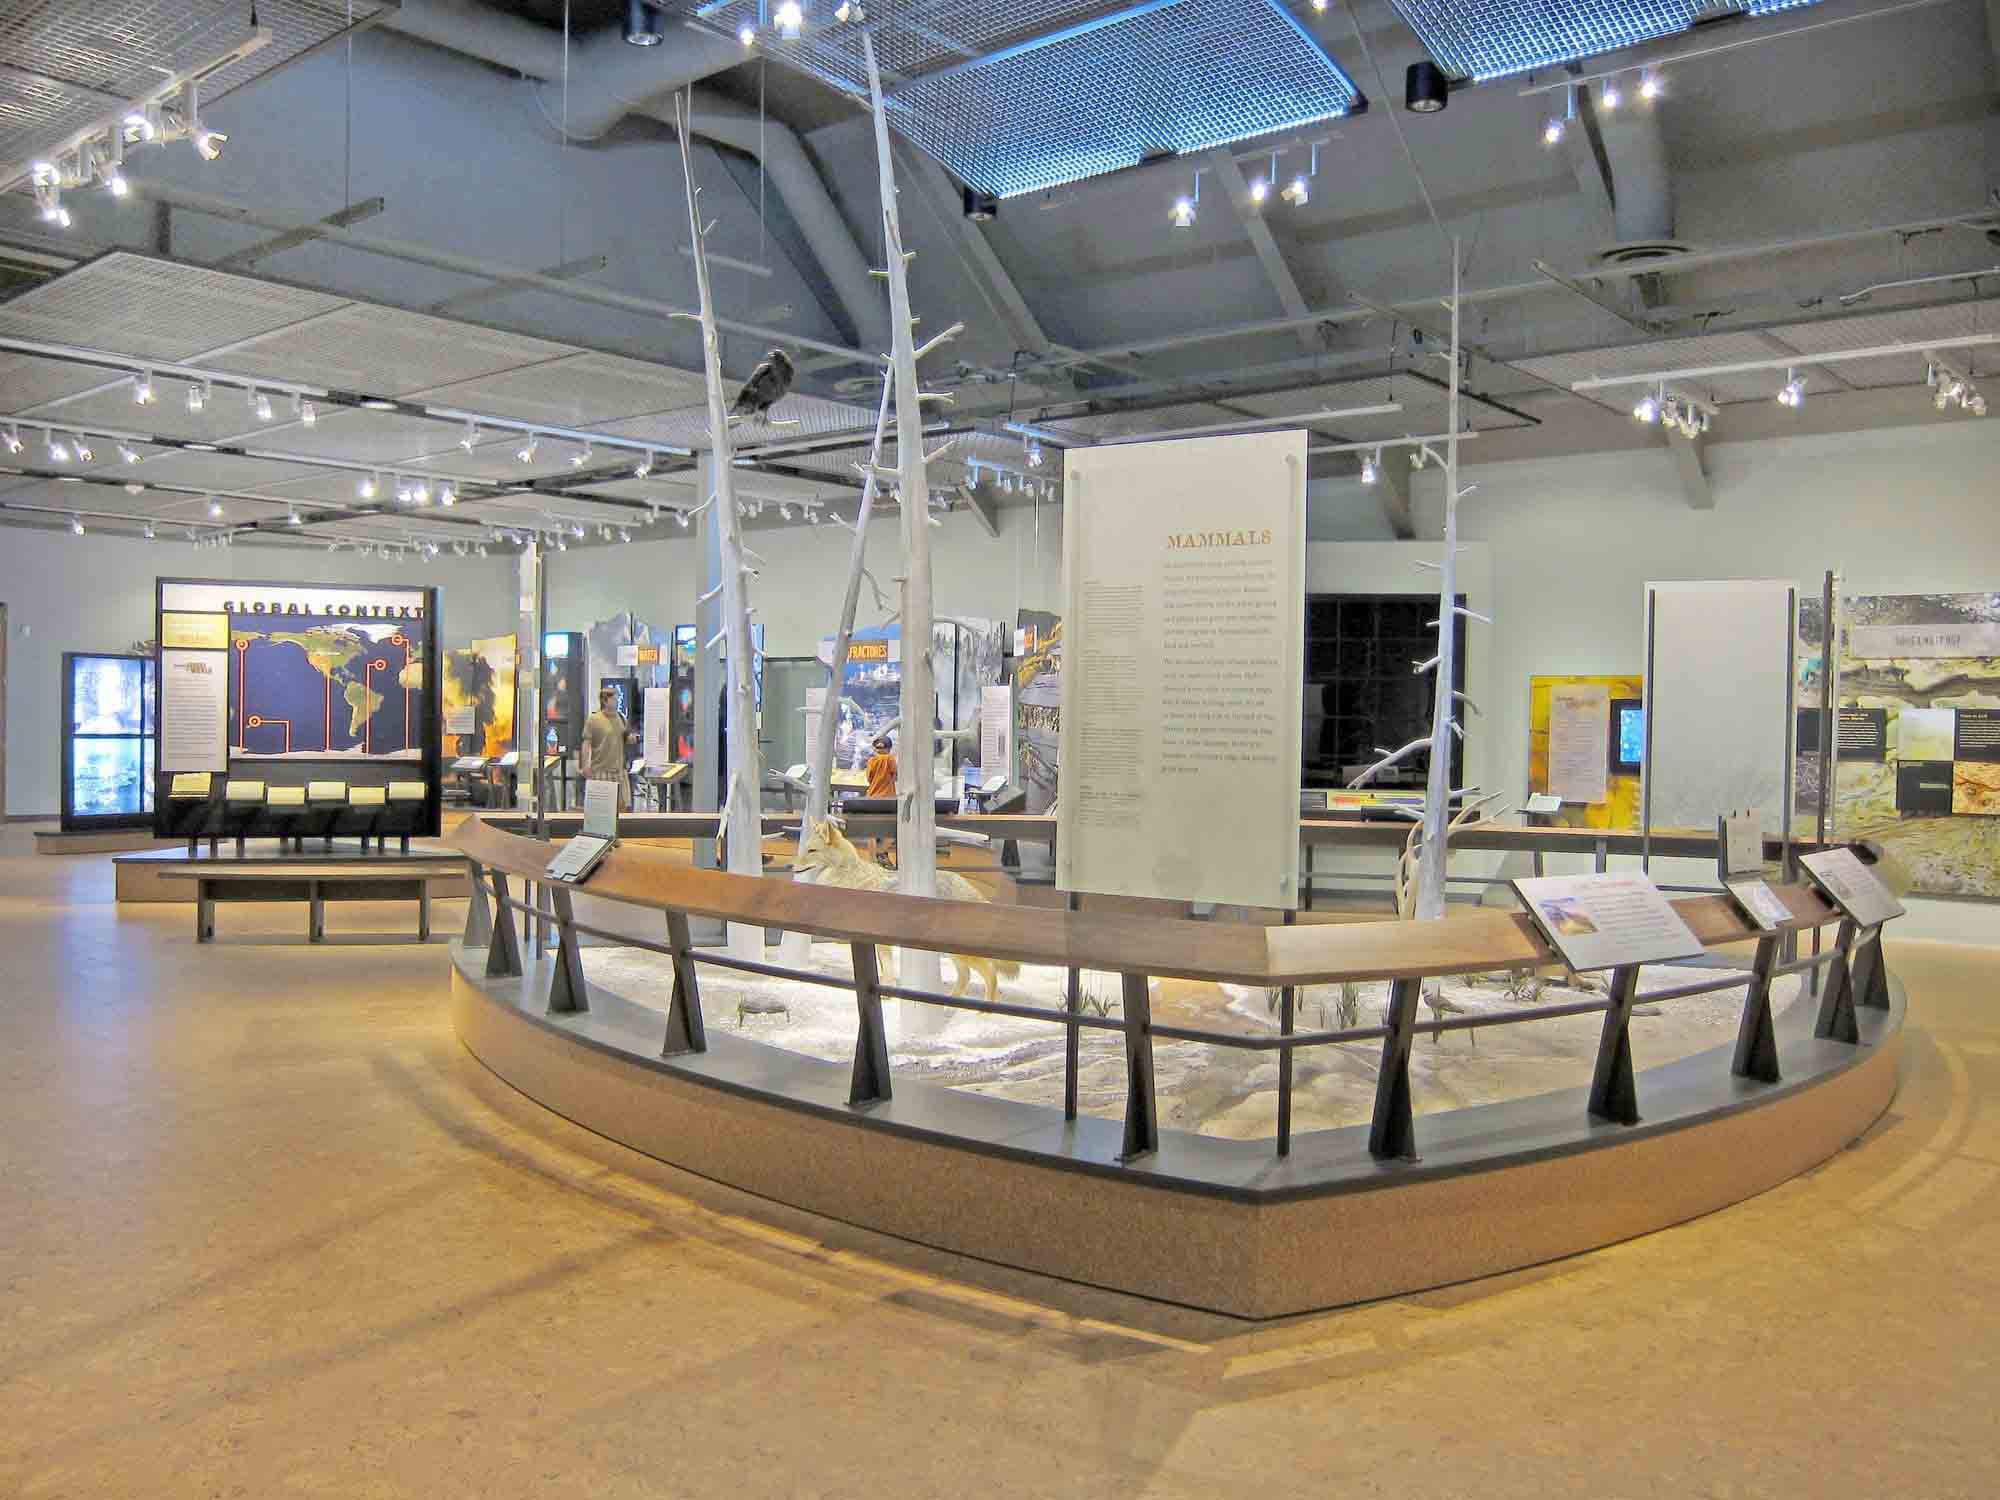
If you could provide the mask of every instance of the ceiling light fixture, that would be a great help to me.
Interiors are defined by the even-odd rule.
[[[292,409],[295,419],[308,428],[317,425],[317,411],[313,402],[300,393],[294,393],[292,400]]]
[[[149,405],[155,402],[156,394],[150,369],[134,375],[132,396],[135,405]]]
[[[1569,85],[1564,89],[1565,105],[1563,115],[1549,117],[1543,126],[1541,138],[1544,146],[1553,147],[1561,144],[1565,136],[1568,124],[1576,118],[1577,106],[1575,85]]]
[[[81,536],[85,534],[85,528],[80,516],[72,515],[69,522],[69,531],[76,536]]]
[[[297,510],[294,508],[288,511],[286,525],[290,528],[299,528],[303,526],[303,518]]]
[[[1780,405],[1795,409],[1803,405],[1805,390],[1805,381],[1792,370],[1788,368],[1786,382],[1777,394],[1776,398]]]
[[[967,186],[962,189],[962,213],[967,220],[977,223],[989,222],[997,217],[1000,209],[1000,200],[995,194]]]
[[[186,394],[186,406],[189,413],[198,414],[204,410],[210,394],[209,382],[205,379],[189,383]]]
[[[1616,76],[1602,80],[1599,86],[1598,101],[1599,108],[1603,111],[1610,112],[1617,110],[1623,102],[1623,93]]]
[[[690,523],[687,510],[678,508],[674,512],[674,517],[677,525],[684,529],[688,527]]]
[[[1650,103],[1662,97],[1664,90],[1663,77],[1655,70],[1647,69],[1642,74],[1638,92],[1641,99]]]
[[[4,445],[9,455],[18,455],[24,447],[16,426],[10,424],[4,429],[0,429],[0,445]]]
[[[1639,422],[1650,424],[1660,420],[1662,401],[1653,393],[1647,392],[1632,409],[1632,417]]]
[[[438,491],[438,500],[440,505],[446,507],[456,506],[457,496],[454,485],[448,481],[441,484]]]
[[[531,431],[516,450],[515,455],[517,461],[523,464],[530,464],[534,462],[538,449],[538,436]]]
[[[640,460],[635,466],[633,472],[635,478],[644,479],[650,476],[655,466],[656,456],[652,450],[646,450]]]
[[[624,39],[628,44],[647,47],[659,45],[663,40],[663,24],[660,14],[642,0],[627,0]]]
[[[44,443],[45,455],[51,463],[67,463],[70,459],[70,451],[61,438],[52,429],[44,433]]]
[[[87,438],[77,433],[71,433],[71,446],[79,461],[86,464],[94,462],[94,451]]]
[[[224,507],[218,498],[212,496],[207,500],[206,511],[209,517],[213,519],[220,519],[224,513]]]
[[[131,445],[120,440],[117,444],[117,451],[121,460],[128,465],[137,465],[142,461],[141,456]]]
[[[268,396],[253,386],[247,389],[246,400],[252,414],[258,422],[270,422],[273,418],[273,408]]]
[[[147,540],[156,540],[156,529],[154,523],[147,521],[142,528],[142,536]]]
[[[370,473],[357,482],[357,495],[364,500],[370,500],[375,499],[379,491],[379,473]]]
[[[788,40],[796,40],[801,33],[804,23],[803,9],[797,0],[783,0],[774,13],[773,19],[782,37]]]
[[[586,440],[575,452],[570,455],[569,462],[571,467],[580,469],[590,462],[593,455],[590,443]]]
[[[756,40],[756,33],[753,27],[746,23],[740,27],[738,34],[739,43],[746,48],[752,47]]]
[[[1363,457],[1360,473],[1360,482],[1364,485],[1373,485],[1378,482],[1381,453],[1380,448],[1376,448]]]
[[[468,419],[463,433],[457,444],[469,454],[477,445],[479,440],[479,431],[475,422]]]
[[[1416,113],[1435,113],[1443,111],[1449,104],[1449,80],[1443,71],[1435,62],[1425,59],[1410,64],[1406,70],[1406,109]]]

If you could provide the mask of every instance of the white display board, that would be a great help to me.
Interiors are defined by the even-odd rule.
[[[1608,686],[1602,683],[1557,683],[1550,691],[1548,790],[1563,802],[1589,805],[1604,802],[1607,796],[1610,726],[1610,698]]]
[[[1787,828],[1786,810],[1792,771],[1790,750],[1794,700],[1793,655],[1797,587],[1786,579],[1652,583],[1646,586],[1647,657],[1646,750],[1641,780],[1648,829],[1711,829],[1722,810],[1755,810],[1770,829]]]
[[[1013,768],[1013,714],[1011,685],[999,684],[982,687],[980,717],[980,765],[983,781],[997,775],[1011,779]]]
[[[672,762],[671,717],[672,688],[668,687],[648,687],[643,690],[643,756],[647,770],[656,773],[665,770]]]
[[[1065,455],[1065,636],[1060,719],[1057,884],[1064,890],[1290,908],[1297,898],[1305,541],[1306,435],[1293,431],[1070,450]]]
[[[159,692],[159,768],[162,772],[227,771],[227,698],[229,678],[229,653],[225,651],[162,649]]]
[[[1571,968],[1579,972],[1651,962],[1662,962],[1698,956],[1703,947],[1668,900],[1647,877],[1637,874],[1587,874],[1516,879],[1511,883],[1539,929]]]

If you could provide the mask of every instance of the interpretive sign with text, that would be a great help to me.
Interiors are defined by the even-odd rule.
[[[1057,884],[1064,890],[1292,908],[1297,899],[1304,582],[1305,435],[1295,431],[1070,450],[1065,456],[1066,610],[1060,722]]]
[[[1580,972],[1650,962],[1672,961],[1701,954],[1702,944],[1651,880],[1641,875],[1591,874],[1516,879],[1511,883],[1536,924],[1569,966]]]
[[[1862,863],[1850,847],[1838,847],[1800,856],[1800,863],[1812,881],[1844,915],[1862,927],[1873,927],[1904,913],[1904,907],[1884,885],[1874,871]]]

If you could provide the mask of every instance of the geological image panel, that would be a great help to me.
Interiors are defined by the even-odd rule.
[[[244,758],[325,758],[329,756],[392,760],[420,760],[426,685],[421,636],[402,623],[327,616],[232,615],[231,620],[232,669],[228,734],[231,755]]]

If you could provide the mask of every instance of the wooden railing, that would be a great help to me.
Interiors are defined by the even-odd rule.
[[[586,884],[589,897],[664,913],[664,942],[599,929],[576,919],[570,887],[542,881],[552,846],[472,819],[453,838],[493,897],[486,974],[515,977],[523,973],[517,912],[554,930],[555,963],[548,1005],[555,1014],[589,1008],[577,938],[587,934],[661,953],[671,959],[675,980],[665,1028],[664,1055],[706,1051],[697,966],[708,965],[848,990],[856,994],[857,1034],[849,1101],[856,1106],[890,1097],[891,1083],[881,1001],[886,997],[1051,1022],[1067,1029],[1065,1116],[1076,1118],[1080,1032],[1093,1028],[1122,1033],[1126,1062],[1125,1157],[1139,1157],[1159,1146],[1152,1049],[1156,1037],[1279,1054],[1276,1150],[1291,1150],[1292,1061],[1298,1048],[1379,1040],[1382,1055],[1368,1149],[1380,1158],[1415,1154],[1409,1071],[1411,1046],[1418,1035],[1600,1012],[1605,1016],[1587,1105],[1591,1115],[1629,1125],[1640,1118],[1628,1027],[1635,1002],[1654,1004],[1743,986],[1746,995],[1731,1069],[1736,1076],[1771,1085],[1780,1080],[1769,993],[1775,978],[1825,967],[1815,1034],[1838,1042],[1859,1043],[1855,1005],[1888,1005],[1879,941],[1867,941],[1814,891],[1800,886],[1774,886],[1794,918],[1781,933],[1760,934],[1721,895],[1685,898],[1673,904],[1704,947],[1755,941],[1752,967],[1716,979],[1638,993],[1638,965],[1614,970],[1605,998],[1430,1020],[1417,1016],[1423,980],[1439,976],[1541,967],[1561,963],[1523,914],[1487,909],[1436,923],[1378,922],[1265,926],[949,901],[832,888],[688,867],[658,850],[627,846],[612,850]],[[885,945],[976,956],[1067,970],[1064,1010],[980,1000],[884,984],[875,951]],[[1151,1018],[1149,977],[1178,977],[1279,990],[1280,1033],[1267,1037],[1159,1023]],[[782,929],[848,943],[853,964],[851,980],[695,948],[690,937],[691,916]],[[1310,984],[1389,980],[1390,1001],[1383,1024],[1304,1032],[1295,1029],[1297,989]],[[1122,1016],[1089,1015],[1081,1005],[1079,976],[1083,969],[1118,973],[1122,980]],[[1797,932],[1839,922],[1839,940],[1818,954],[1785,962],[1781,955]],[[547,889],[547,907],[529,894],[537,884]],[[478,901],[468,932],[484,927]]]

